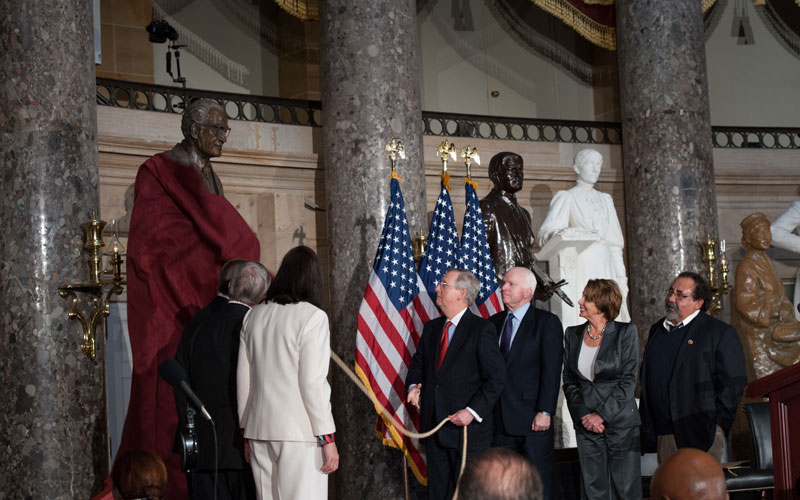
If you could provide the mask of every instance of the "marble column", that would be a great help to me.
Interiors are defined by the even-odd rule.
[[[93,55],[92,0],[48,0],[44,1],[4,0],[0,5],[0,66],[4,78],[0,90],[0,187],[0,225],[5,233],[0,240],[0,320],[3,329],[0,341],[0,471],[0,498],[42,498],[61,499],[88,498],[99,490],[107,470],[107,429],[105,409],[102,329],[97,362],[81,354],[82,333],[78,323],[67,318],[67,301],[57,295],[58,285],[87,280],[81,225],[98,208],[97,133]]]
[[[666,290],[679,272],[689,270],[704,273],[699,243],[709,234],[716,238],[718,228],[705,51],[701,5],[697,0],[673,0],[669,2],[654,2],[646,0],[618,0],[616,4],[618,60],[622,125],[629,275],[632,316],[644,341],[651,324],[664,314],[663,303]]]
[[[394,136],[404,144],[408,159],[398,163],[398,173],[404,180],[401,185],[411,228],[416,234],[427,222],[425,201],[420,96],[419,50],[414,0],[328,0],[321,6],[322,46],[323,161],[325,176],[329,245],[329,279],[332,347],[350,366],[354,366],[357,314],[375,254],[388,204],[390,166],[383,150],[387,140]],[[402,498],[402,456],[399,451],[383,446],[375,435],[376,414],[371,404],[333,364],[333,404],[341,466],[334,478],[337,499]],[[409,471],[409,480],[414,488],[416,481]]]

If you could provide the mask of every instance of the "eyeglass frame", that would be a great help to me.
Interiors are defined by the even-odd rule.
[[[691,295],[684,295],[677,290],[670,287],[666,290],[666,297],[668,298],[675,294],[677,301],[687,300],[685,299],[699,300],[693,295],[693,291]]]
[[[194,122],[199,126],[211,129],[212,133],[216,134],[217,136],[224,135],[225,139],[228,139],[230,135],[231,129],[230,127],[223,127],[219,125],[205,124],[198,122]]]

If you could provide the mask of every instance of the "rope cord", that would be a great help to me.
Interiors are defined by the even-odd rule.
[[[376,396],[368,389],[352,370],[335,352],[331,351],[331,358],[339,367],[372,402],[375,406],[379,408],[381,414],[388,418],[392,426],[402,434],[414,439],[423,439],[431,436],[437,432],[449,421],[449,418],[445,418],[432,429],[426,432],[422,433],[406,429],[404,425],[398,421],[394,415],[389,412],[385,406],[378,401]],[[459,473],[459,477],[463,472],[466,462],[467,438],[467,426],[463,426],[462,449],[461,463]],[[453,498],[455,500],[457,493]]]

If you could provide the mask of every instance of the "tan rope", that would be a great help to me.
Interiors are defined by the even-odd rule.
[[[432,436],[448,422],[449,418],[443,419],[439,424],[429,431],[422,433],[406,429],[387,408],[378,401],[376,396],[370,391],[351,369],[335,352],[331,351],[331,358],[367,397],[371,400],[374,405],[380,409],[380,413],[390,420],[389,424],[401,433],[414,439],[423,439]],[[459,478],[465,467],[466,461],[467,439],[467,426],[463,426],[462,453]],[[453,500],[457,499],[457,491],[453,498]]]

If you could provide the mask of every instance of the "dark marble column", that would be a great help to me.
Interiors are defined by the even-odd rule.
[[[425,225],[426,218],[419,80],[420,76],[415,0],[329,0],[321,7],[322,47],[323,160],[325,171],[329,245],[332,347],[352,367],[354,362],[357,313],[366,285],[388,205],[390,165],[383,151],[387,139],[395,137],[404,143],[408,159],[398,163],[398,172],[404,181],[401,185],[411,228],[416,233]],[[337,499],[402,498],[402,455],[398,450],[384,447],[375,436],[376,414],[371,404],[333,364],[333,404],[341,466],[334,478]],[[417,483],[409,471],[411,485]]]
[[[91,0],[53,0],[43,1],[3,0],[0,4],[0,67],[4,78],[0,88],[0,187],[0,224],[5,232],[0,240],[0,321],[2,328],[0,343],[0,498],[88,498],[98,491],[107,468],[107,429],[104,402],[103,334],[101,329],[97,362],[81,354],[82,333],[78,323],[67,318],[67,301],[56,294],[59,285],[88,279],[80,224],[99,208]]]
[[[646,0],[617,0],[616,7],[620,94],[621,103],[629,275],[632,316],[644,340],[651,324],[664,314],[663,305],[665,292],[675,275],[684,269],[703,273],[702,257],[698,244],[709,234],[716,238],[718,231],[704,37],[700,2],[693,0],[674,0],[667,2],[654,2]]]

